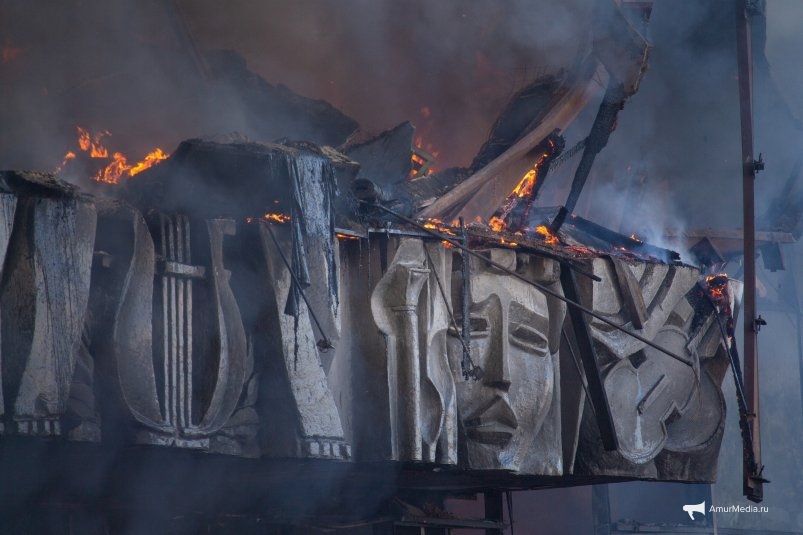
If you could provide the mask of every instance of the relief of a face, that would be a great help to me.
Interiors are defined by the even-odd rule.
[[[550,325],[547,297],[534,287],[496,269],[478,262],[471,275],[470,325],[472,362],[482,368],[484,376],[480,380],[464,379],[461,368],[463,351],[458,332],[450,330],[448,350],[452,370],[456,385],[458,412],[465,435],[468,465],[472,468],[518,469],[532,445],[552,401],[554,384],[554,369],[549,340]],[[454,283],[459,286],[463,283],[458,276]],[[456,305],[455,315],[462,313]]]

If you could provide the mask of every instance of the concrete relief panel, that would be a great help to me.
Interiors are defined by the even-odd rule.
[[[107,211],[98,244],[99,250],[110,256],[108,266],[98,265],[96,280],[106,288],[97,293],[97,312],[110,311],[112,315],[95,320],[93,348],[104,378],[101,390],[108,394],[110,402],[104,409],[109,425],[106,436],[114,437],[114,428],[125,441],[203,449],[224,453],[255,455],[256,417],[251,406],[256,401],[252,374],[253,362],[237,303],[229,285],[229,274],[224,266],[223,245],[225,237],[236,234],[235,221],[223,219],[192,221],[186,215],[151,213],[147,222],[137,210],[118,204]],[[234,413],[239,415],[237,430],[230,429]],[[249,419],[243,411],[253,413]]]
[[[295,456],[346,459],[351,458],[351,446],[346,442],[339,413],[322,365],[321,354],[333,351],[326,336],[324,324],[317,324],[320,308],[311,309],[316,295],[322,303],[330,290],[328,283],[318,280],[304,284],[297,272],[298,266],[293,260],[293,230],[285,226],[277,226],[264,222],[257,225],[265,268],[263,286],[267,291],[259,298],[265,300],[265,310],[262,318],[260,352],[261,358],[267,360],[263,385],[265,389],[261,405],[262,415],[268,426],[261,440],[263,453],[272,456]],[[319,264],[316,269],[326,269]]]
[[[724,422],[724,400],[720,386],[729,363],[719,322],[728,320],[707,299],[705,287],[697,284],[699,270],[684,266],[657,266],[652,270],[647,266],[637,266],[642,275],[638,285],[630,285],[598,283],[602,288],[594,292],[595,299],[607,291],[609,300],[597,301],[606,312],[626,320],[633,318],[625,303],[635,301],[630,293],[642,289],[642,299],[646,304],[641,333],[656,344],[682,358],[685,363],[639,341],[623,344],[599,327],[600,322],[591,322],[593,336],[599,349],[603,385],[607,396],[618,443],[618,451],[605,452],[588,403],[583,418],[577,464],[579,473],[705,481],[713,478]],[[596,264],[609,261],[595,259],[595,273],[608,273],[609,279],[621,281],[623,277],[610,262],[603,271]],[[661,285],[644,275],[664,273]],[[618,294],[622,308],[618,311],[610,304]]]
[[[17,197],[10,193],[0,193],[0,279],[2,278],[4,265],[12,231],[17,202]],[[0,418],[1,420],[5,413],[3,398],[3,381],[0,381]],[[5,429],[4,423],[0,422],[0,433]],[[0,351],[0,366],[2,366],[2,351]]]
[[[391,427],[391,455],[393,459],[454,464],[457,460],[455,395],[454,386],[446,357],[446,333],[450,317],[449,284],[451,256],[440,243],[427,245],[420,239],[402,238],[390,265],[372,293],[371,305],[374,321],[386,337],[386,349]]]
[[[699,276],[699,271],[691,267],[629,261],[611,257],[599,257],[590,262],[594,274],[602,279],[600,283],[584,277],[578,280],[584,286],[581,290],[583,302],[607,319],[631,329],[646,338],[651,339],[662,329],[674,307],[695,284]],[[596,318],[590,318],[589,324],[601,364],[606,365],[618,359],[625,358],[644,348],[645,344],[621,331],[613,328]]]
[[[727,345],[733,341],[726,340],[728,327],[736,320],[742,293],[742,282],[731,280],[722,282],[722,289],[715,299],[710,299],[712,289],[701,284],[690,293],[690,301],[695,303],[697,312],[690,330],[690,346],[696,349],[700,364],[699,379],[695,385],[686,411],[678,418],[667,422],[667,440],[663,450],[655,460],[659,478],[670,480],[715,481],[717,476],[717,461],[724,432],[726,412],[726,404],[722,389],[723,381],[730,379],[731,372]]]
[[[547,452],[539,446],[540,432],[549,414],[556,421],[551,430],[559,437],[559,411],[551,411],[559,398],[557,390],[559,336],[563,320],[562,309],[550,296],[482,259],[470,257],[469,285],[463,279],[463,270],[454,272],[452,289],[459,326],[462,322],[463,310],[469,313],[470,334],[465,338],[459,329],[451,328],[448,346],[449,357],[456,386],[460,425],[461,451],[466,467],[474,469],[502,469],[522,471],[529,466],[538,466],[545,473],[558,473],[562,470],[559,438]],[[488,251],[489,259],[498,265],[526,276],[539,283],[553,286],[558,279],[557,265],[551,260],[534,259],[511,250],[498,249]],[[464,342],[470,347],[471,364],[482,371],[471,377],[464,373]],[[533,459],[534,454],[549,458],[551,462]],[[468,306],[463,306],[464,295]]]
[[[0,251],[5,258],[2,293],[2,342],[3,394],[7,421],[13,428],[5,431],[30,435],[62,435],[62,420],[66,412],[78,356],[82,349],[82,336],[88,303],[92,253],[96,227],[96,214],[93,202],[70,193],[69,187],[56,184],[50,176],[49,183],[27,180],[15,175],[18,192],[16,203],[12,195],[3,194],[0,203],[2,227],[0,231]],[[46,195],[32,194],[45,189],[49,190]],[[38,175],[32,178],[44,180],[49,177]]]

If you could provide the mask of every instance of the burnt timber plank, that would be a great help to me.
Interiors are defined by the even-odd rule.
[[[598,366],[592,338],[582,311],[573,306],[569,306],[567,312],[570,317],[575,334],[577,346],[583,363],[588,385],[589,397],[594,409],[604,448],[609,451],[618,450],[618,442],[601,374]],[[572,270],[563,268],[561,272],[561,282],[565,297],[569,300],[579,303],[580,299],[575,275]]]

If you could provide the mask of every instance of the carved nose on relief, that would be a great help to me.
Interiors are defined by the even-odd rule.
[[[500,390],[504,392],[508,392],[510,388],[511,384],[508,349],[501,341],[498,341],[498,346],[492,349],[492,353],[485,366],[483,382],[486,386]]]
[[[508,372],[509,367],[507,361],[507,355],[503,354],[489,361],[484,369],[483,384],[489,387],[498,389],[505,392],[509,391],[511,384],[511,378]]]

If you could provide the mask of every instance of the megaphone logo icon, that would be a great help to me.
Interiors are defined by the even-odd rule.
[[[706,514],[705,507],[705,501],[701,503],[693,505],[684,505],[683,510],[688,513],[691,519],[694,520],[694,516],[693,513],[696,512],[702,513],[704,515]]]

